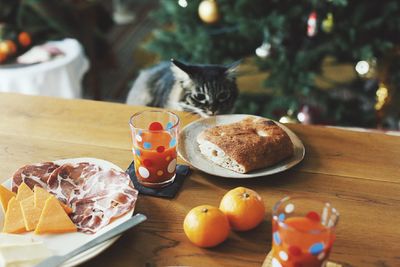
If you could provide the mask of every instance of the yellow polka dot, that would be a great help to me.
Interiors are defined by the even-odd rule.
[[[168,161],[172,158],[169,156],[167,156],[166,159]]]
[[[162,170],[158,170],[157,173],[158,177],[159,176],[163,175],[163,171]]]

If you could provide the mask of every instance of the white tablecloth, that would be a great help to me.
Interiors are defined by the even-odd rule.
[[[82,95],[82,80],[83,76],[89,67],[89,63],[79,42],[73,39],[65,39],[61,41],[48,42],[59,48],[65,56],[57,57],[47,62],[22,67],[12,68],[0,68],[0,92],[11,92],[38,95],[53,96],[67,98],[80,98]]]

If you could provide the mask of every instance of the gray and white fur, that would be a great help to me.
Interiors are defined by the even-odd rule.
[[[134,105],[141,105],[193,112],[205,117],[212,115],[232,113],[236,99],[238,95],[238,89],[236,83],[236,72],[239,62],[235,62],[229,66],[215,65],[201,65],[185,64],[172,58],[171,62],[163,62],[151,68],[141,71],[129,93],[127,99],[127,104]]]

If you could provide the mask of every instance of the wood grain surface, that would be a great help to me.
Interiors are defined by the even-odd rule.
[[[337,238],[330,259],[345,266],[400,266],[400,138],[377,133],[365,133],[315,126],[288,124],[289,128],[295,132],[305,144],[306,154],[304,161],[291,170],[276,175],[248,180],[236,180],[214,177],[194,170],[175,199],[171,200],[142,196],[138,200],[136,211],[146,214],[149,219],[145,223],[123,235],[115,244],[100,255],[82,266],[237,266],[261,266],[271,246],[271,207],[285,195],[319,197],[332,203],[339,211],[341,215],[337,230]],[[24,164],[74,157],[96,157],[111,161],[123,168],[127,168],[132,159],[130,134],[128,122],[130,116],[145,107],[135,107],[119,104],[81,100],[66,100],[44,97],[25,96],[0,92],[0,181],[8,179],[17,168]],[[203,249],[193,246],[184,235],[182,225],[186,213],[196,205],[205,204],[217,205],[225,192],[237,186],[245,186],[256,190],[263,197],[267,210],[265,220],[255,229],[245,233],[232,233],[227,241],[213,249]],[[196,119],[194,115],[179,113],[183,126]]]

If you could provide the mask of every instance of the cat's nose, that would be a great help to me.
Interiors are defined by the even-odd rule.
[[[214,115],[215,115],[219,107],[219,103],[217,102],[212,102],[214,103],[210,103],[209,108],[209,112],[213,113],[211,114]]]

